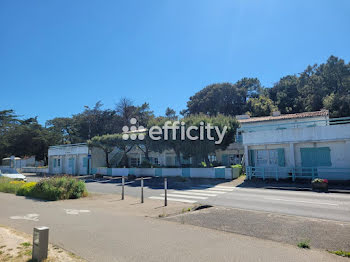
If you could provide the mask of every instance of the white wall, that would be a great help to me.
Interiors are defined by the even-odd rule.
[[[350,140],[350,124],[345,124],[343,125],[336,125],[322,126],[299,128],[294,128],[279,130],[272,130],[260,131],[248,133],[243,133],[243,145],[255,145],[272,144],[291,143],[316,141],[319,141]]]

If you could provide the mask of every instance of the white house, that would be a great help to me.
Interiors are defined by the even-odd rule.
[[[101,167],[105,165],[105,154],[101,149],[97,148],[89,148],[85,142],[80,144],[70,144],[54,146],[50,146],[48,152],[49,173],[54,174],[63,174],[80,175],[84,175],[89,174],[89,170],[93,168]],[[111,152],[110,157],[115,156],[115,152]]]
[[[245,152],[245,162],[248,178],[254,177],[269,178],[291,178],[294,180],[300,178],[313,178],[318,177],[333,180],[350,180],[350,118],[329,119],[327,110],[321,111],[271,116],[267,117],[251,118],[241,122],[241,127],[239,131],[243,137],[243,144]]]

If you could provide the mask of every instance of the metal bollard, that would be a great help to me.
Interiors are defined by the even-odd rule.
[[[125,182],[125,178],[126,177],[122,176],[122,200],[124,200],[124,190]]]
[[[49,228],[47,227],[35,227],[33,231],[33,240],[32,259],[34,261],[41,261],[45,260],[48,256],[48,252],[49,234]]]
[[[141,179],[141,203],[144,203],[144,194],[143,194],[144,180],[142,176]]]
[[[164,197],[165,195],[164,204],[166,207],[167,205],[167,178],[164,178],[164,188],[165,192]]]

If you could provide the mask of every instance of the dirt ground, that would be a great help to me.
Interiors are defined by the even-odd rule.
[[[31,261],[32,255],[32,236],[26,235],[28,234],[18,232],[12,229],[6,227],[0,226],[0,261],[23,262],[27,262]],[[61,261],[70,262],[85,261],[71,253],[60,248],[50,244],[49,247],[48,256],[47,262],[55,262]]]

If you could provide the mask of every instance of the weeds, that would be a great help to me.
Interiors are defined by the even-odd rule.
[[[328,251],[328,252],[339,256],[346,257],[350,258],[350,252],[347,252],[342,250],[338,250],[336,251]]]
[[[310,249],[310,241],[308,240],[303,240],[305,241],[300,241],[297,245],[299,248]]]

